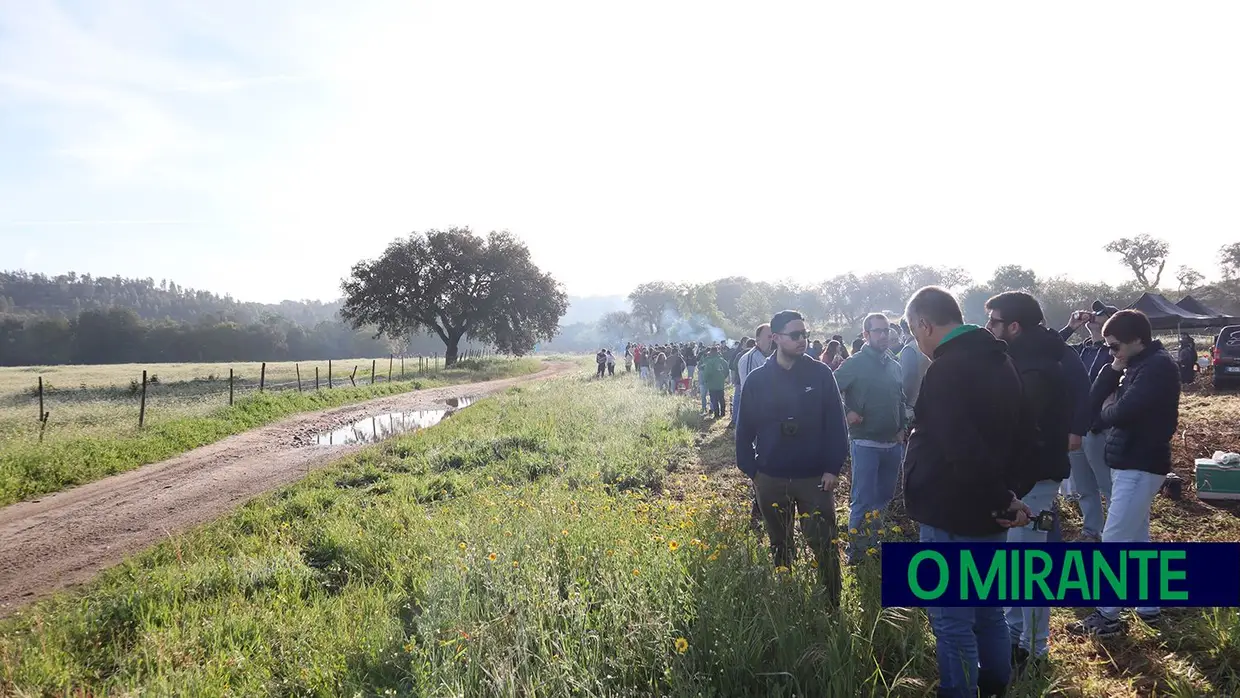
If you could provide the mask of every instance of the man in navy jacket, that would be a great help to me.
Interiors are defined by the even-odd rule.
[[[1071,478],[1082,516],[1081,541],[1100,542],[1104,519],[1104,499],[1108,506],[1112,495],[1110,469],[1106,466],[1104,453],[1107,434],[1107,429],[1093,430],[1098,414],[1091,408],[1087,394],[1078,404],[1078,411],[1073,426],[1069,456],[1072,474]],[[1111,361],[1111,356],[1102,335],[1102,324],[1117,312],[1117,308],[1095,301],[1092,312],[1084,310],[1073,312],[1068,325],[1059,332],[1066,343],[1081,327],[1087,331],[1089,338],[1080,344],[1072,345],[1086,371],[1090,385]]]
[[[775,565],[790,567],[794,552],[792,541],[794,516],[801,515],[801,528],[817,559],[819,576],[837,605],[842,587],[834,501],[836,481],[849,452],[848,432],[842,398],[830,367],[806,355],[807,331],[802,315],[788,309],[773,316],[770,327],[776,348],[775,354],[746,377],[737,417],[736,448],[738,468],[753,480],[770,540]]]

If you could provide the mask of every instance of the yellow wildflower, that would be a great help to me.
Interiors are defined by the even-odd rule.
[[[679,546],[678,542],[674,540],[670,540],[668,544],[669,550],[674,551],[678,550]]]
[[[775,568],[775,573],[779,574],[783,573],[787,573],[790,571],[788,567],[782,565]]]
[[[465,542],[461,542],[457,545],[460,550],[464,550],[467,548],[467,544]]]
[[[677,653],[682,654],[686,653],[689,647],[689,644],[686,638],[681,637],[676,639],[674,645]]]
[[[493,552],[487,556],[489,561],[490,561],[494,562],[497,558],[497,554]]]
[[[873,556],[877,554],[879,549],[872,547],[867,550],[867,555]]]

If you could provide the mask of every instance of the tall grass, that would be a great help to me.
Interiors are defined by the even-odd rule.
[[[697,418],[681,400],[653,394],[631,381],[562,380],[518,389],[469,408],[438,427],[367,450],[286,490],[251,503],[233,516],[168,542],[106,573],[88,591],[47,601],[0,625],[0,678],[9,690],[180,693],[198,695],[655,695],[700,696],[850,695],[919,690],[927,669],[928,641],[919,616],[880,609],[871,565],[849,580],[843,612],[828,612],[806,561],[785,572],[773,570],[760,540],[747,528],[747,509],[706,480],[680,500],[655,495],[693,459]]]
[[[413,390],[527,374],[539,370],[541,363],[532,359],[471,361],[424,378],[348,388],[300,392],[293,390],[248,394],[231,406],[216,404],[204,410],[194,396],[150,405],[145,429],[137,429],[135,398],[110,393],[76,406],[76,410],[58,410],[41,443],[33,415],[13,407],[0,410],[0,506],[136,468],[298,413],[319,410]],[[122,413],[132,418],[118,419]]]
[[[605,380],[565,379],[522,387],[470,407],[439,426],[365,450],[292,486],[244,506],[232,516],[166,542],[106,573],[85,590],[47,600],[0,624],[0,693],[140,693],[194,695],[645,696],[932,696],[936,685],[933,643],[922,611],[882,608],[875,561],[846,569],[842,609],[828,611],[805,553],[790,570],[773,570],[761,537],[749,530],[748,508],[731,473],[698,461],[712,450],[724,451],[728,437],[721,424],[704,425],[688,400],[653,394],[628,376]],[[1170,630],[1161,637],[1141,632],[1107,645],[1064,639],[1070,608],[1055,614],[1051,664],[1018,680],[1009,695],[1228,695],[1236,692],[1240,620],[1231,609],[1168,618]],[[912,529],[892,527],[888,534],[911,535]]]

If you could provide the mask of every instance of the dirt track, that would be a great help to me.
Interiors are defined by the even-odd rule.
[[[534,375],[405,393],[300,416],[228,438],[162,462],[61,492],[0,509],[0,617],[61,589],[89,580],[99,571],[170,535],[220,516],[254,496],[289,483],[361,446],[316,447],[299,445],[305,437],[375,413],[424,409],[442,409],[449,398],[482,397],[521,383],[549,378],[573,370],[573,363],[553,363]]]

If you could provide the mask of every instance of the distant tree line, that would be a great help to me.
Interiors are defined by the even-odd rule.
[[[988,280],[976,281],[959,268],[912,265],[893,270],[841,274],[810,286],[731,277],[700,284],[656,281],[640,284],[628,295],[631,311],[609,313],[596,323],[578,323],[561,328],[559,336],[541,348],[547,351],[589,351],[634,340],[682,341],[752,336],[754,329],[782,308],[800,309],[818,336],[839,333],[850,339],[858,334],[861,320],[868,312],[885,312],[899,316],[912,292],[926,285],[941,285],[958,293],[968,322],[984,323],[986,299],[1011,289],[1031,292],[1039,298],[1051,324],[1065,323],[1071,311],[1087,307],[1096,299],[1125,306],[1147,291],[1162,293],[1174,301],[1187,294],[1222,312],[1240,315],[1240,243],[1225,245],[1218,252],[1219,280],[1208,284],[1200,271],[1182,266],[1175,271],[1173,286],[1165,274],[1169,243],[1143,234],[1110,242],[1103,249],[1132,273],[1132,280],[1115,286],[1097,281],[1039,276],[1034,270],[1013,264],[999,266]]]
[[[373,328],[354,329],[339,319],[324,319],[304,325],[271,311],[250,315],[245,304],[231,311],[204,296],[203,313],[189,321],[173,321],[167,311],[180,314],[187,311],[169,299],[148,297],[165,292],[141,282],[116,284],[117,288],[147,289],[148,296],[133,295],[148,312],[165,312],[163,319],[144,319],[136,309],[117,305],[84,310],[70,316],[55,304],[69,295],[59,282],[27,274],[16,291],[7,284],[0,286],[0,295],[6,298],[45,299],[42,305],[36,300],[33,307],[10,308],[0,316],[0,366],[75,364],[319,360],[399,354],[420,355],[444,354],[444,345],[437,336],[416,332],[402,339],[375,338]],[[318,310],[312,306],[296,316],[312,319]],[[102,303],[102,298],[81,295],[92,303]],[[464,348],[484,348],[479,344],[465,342]],[[4,274],[0,279],[10,280],[15,274]]]

